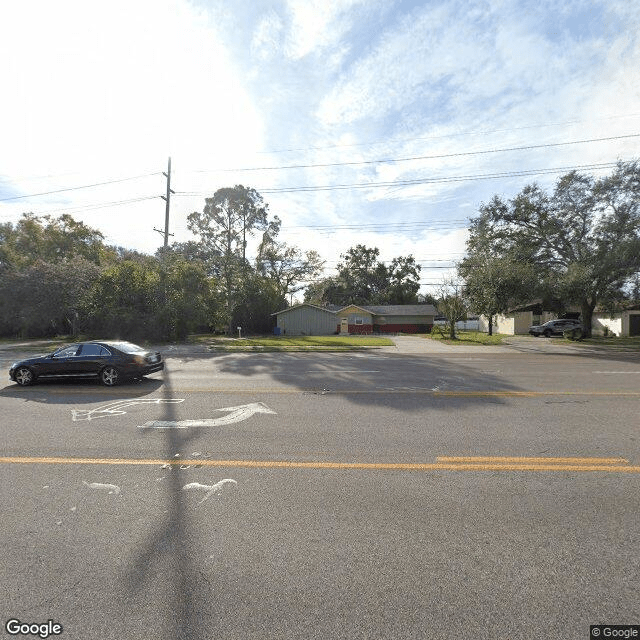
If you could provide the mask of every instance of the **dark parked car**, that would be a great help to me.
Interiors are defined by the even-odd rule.
[[[549,337],[553,335],[562,335],[565,330],[572,329],[582,329],[582,325],[580,321],[573,319],[561,319],[557,320],[552,320],[540,325],[531,326],[528,333],[535,336],[541,336]]]
[[[30,385],[38,379],[78,377],[85,378],[98,378],[104,385],[113,386],[125,378],[138,378],[164,369],[164,362],[159,352],[153,352],[131,343],[122,341],[93,341],[66,345],[47,355],[37,356],[16,362],[10,367],[10,379],[23,386]]]

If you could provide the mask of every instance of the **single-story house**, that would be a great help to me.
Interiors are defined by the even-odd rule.
[[[563,314],[548,309],[543,305],[542,300],[538,299],[527,304],[516,307],[503,314],[499,314],[494,317],[493,330],[497,333],[512,335],[527,334],[530,326],[542,324],[550,320],[561,318],[580,318],[580,307],[574,306],[568,307]],[[618,336],[629,336],[640,335],[640,304],[613,313],[596,309],[592,317],[592,335],[604,335],[606,326],[608,332],[614,333]],[[488,317],[481,315],[479,319],[479,331],[488,332]]]
[[[304,303],[274,313],[276,320],[276,331],[283,335],[315,335],[389,333],[422,333],[431,331],[437,311],[433,305],[390,305],[374,306],[348,305],[344,307],[333,305],[321,306]]]
[[[602,335],[606,332],[615,334],[617,336],[640,336],[640,305],[635,305],[612,313],[606,311],[596,310],[592,317],[592,333],[595,335]]]

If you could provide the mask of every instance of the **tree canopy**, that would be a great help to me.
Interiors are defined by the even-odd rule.
[[[561,177],[550,194],[535,184],[527,186],[510,201],[497,196],[480,207],[479,216],[472,221],[468,250],[470,255],[463,263],[462,273],[475,286],[471,275],[474,263],[484,259],[498,269],[498,281],[506,286],[491,294],[491,283],[487,281],[487,295],[495,301],[494,308],[500,310],[505,292],[514,300],[526,301],[525,297],[557,297],[566,304],[578,304],[581,308],[581,316],[586,335],[590,335],[592,313],[598,304],[605,305],[622,298],[633,279],[640,271],[640,167],[637,162],[619,162],[611,176],[596,178],[573,171]],[[532,271],[537,275],[535,291],[523,285]],[[500,272],[500,264],[509,266]]]
[[[418,304],[418,298],[420,265],[416,264],[414,256],[396,257],[388,265],[378,259],[380,253],[378,248],[370,248],[360,243],[341,255],[341,260],[338,266],[338,275],[333,278],[328,278],[308,289],[305,296],[305,301],[309,302],[345,305],[350,303],[363,305]]]

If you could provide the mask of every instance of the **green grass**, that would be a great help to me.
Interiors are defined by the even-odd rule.
[[[395,344],[388,338],[364,336],[263,336],[244,338],[231,338],[212,335],[194,335],[189,338],[190,342],[207,345],[210,349],[234,351],[254,350],[259,351],[296,351],[329,350],[338,351],[363,349],[373,347],[391,346]]]
[[[57,336],[54,338],[27,338],[23,339],[19,338],[4,338],[0,339],[0,345],[9,345],[16,344],[23,345],[18,348],[22,351],[31,351],[39,353],[48,353],[53,351],[59,347],[73,342],[73,338],[62,336]]]
[[[640,350],[640,336],[605,337],[601,336],[596,336],[578,341],[571,341],[565,340],[565,342],[570,342],[571,344],[597,346],[617,348],[634,348]]]
[[[503,336],[495,334],[490,336],[486,333],[468,330],[456,330],[456,340],[449,339],[449,334],[448,329],[444,329],[444,336],[437,333],[426,334],[426,337],[433,340],[438,340],[451,345],[498,345],[502,344]]]

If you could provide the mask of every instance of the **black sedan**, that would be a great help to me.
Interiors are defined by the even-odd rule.
[[[553,335],[562,335],[565,330],[572,329],[582,329],[582,325],[580,321],[572,319],[561,319],[557,320],[552,320],[540,325],[535,325],[530,327],[529,331],[529,335],[549,337]]]
[[[37,356],[16,362],[11,366],[9,374],[11,379],[22,386],[28,386],[38,379],[85,378],[98,378],[105,386],[114,386],[125,378],[138,378],[164,369],[164,362],[159,352],[153,352],[131,343],[122,341],[93,341],[66,345],[47,355]]]

